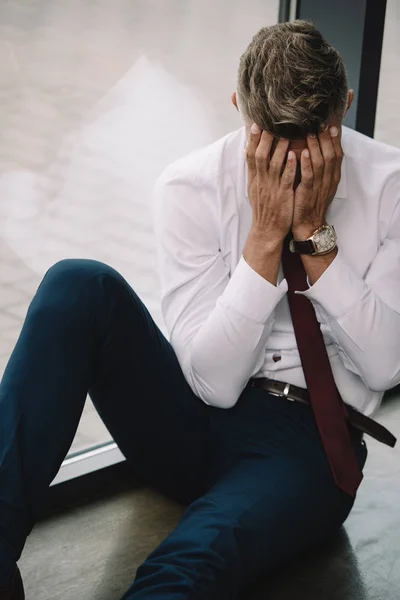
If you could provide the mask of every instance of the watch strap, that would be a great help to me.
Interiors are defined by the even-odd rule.
[[[304,254],[308,254],[310,255],[315,253],[315,248],[313,243],[312,240],[298,241],[291,239],[289,247],[291,252],[295,253]]]

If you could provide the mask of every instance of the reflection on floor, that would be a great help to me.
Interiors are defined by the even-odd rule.
[[[24,0],[0,3],[0,374],[4,367],[18,335],[29,302],[45,270],[57,260],[67,257],[92,257],[108,262],[121,271],[141,296],[160,325],[159,294],[152,235],[151,190],[157,174],[176,157],[209,142],[240,125],[239,117],[230,105],[229,96],[235,85],[238,58],[257,29],[277,21],[278,0],[213,0],[94,0],[88,3],[77,0]],[[400,55],[398,1],[388,0],[376,137],[393,144],[400,144],[398,66]],[[74,451],[108,440],[109,436],[88,403],[74,447]]]
[[[97,501],[67,510],[40,523],[30,536],[21,564],[27,590],[27,600],[119,600],[134,578],[135,570],[150,552],[164,539],[177,523],[182,513],[183,508],[143,486],[127,485],[122,488],[115,482]],[[254,589],[246,591],[240,600],[398,600],[400,596],[400,455],[400,446],[393,450],[368,440],[369,455],[363,483],[353,511],[342,533],[326,545],[286,566],[277,573],[257,583]],[[384,402],[380,420],[400,438],[400,398],[398,394]]]

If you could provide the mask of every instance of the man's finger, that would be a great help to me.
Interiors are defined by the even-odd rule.
[[[313,168],[311,162],[311,157],[309,149],[304,149],[301,154],[301,160],[300,158],[301,166],[301,185],[306,189],[312,189],[314,182],[314,173]]]
[[[260,141],[256,151],[255,159],[257,171],[260,173],[266,173],[269,165],[272,145],[274,140],[274,136],[268,132],[264,130],[262,133]]]
[[[339,183],[341,176],[341,168],[344,155],[343,148],[342,149],[340,130],[334,126],[330,128],[330,133],[332,145],[333,146],[336,158],[336,163],[334,171],[333,178],[335,185]]]
[[[287,162],[284,170],[282,174],[281,181],[284,187],[293,188],[296,175],[297,162],[296,155],[294,151],[289,151],[287,158]]]
[[[280,138],[273,153],[272,157],[269,164],[269,175],[277,179],[280,178],[282,172],[288,149],[290,141],[284,138]]]
[[[249,135],[245,152],[246,159],[248,164],[249,174],[250,178],[254,177],[256,173],[256,161],[255,157],[256,155],[256,151],[260,141],[262,131],[258,125],[254,123],[251,127]]]
[[[329,130],[330,138],[334,151],[337,157],[337,158],[341,159],[343,156],[343,149],[341,143],[341,138],[340,131],[336,126],[332,126]]]
[[[332,177],[336,166],[337,158],[331,135],[329,128],[326,128],[319,136],[319,141],[320,147],[324,162],[324,175],[330,180]]]
[[[319,140],[315,134],[311,134],[307,136],[307,144],[309,152],[311,163],[311,167],[313,171],[315,180],[317,181],[321,181],[324,173],[324,158],[321,151],[320,144]],[[303,158],[303,152],[302,154],[302,160]]]

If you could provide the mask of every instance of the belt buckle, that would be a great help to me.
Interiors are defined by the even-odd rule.
[[[291,384],[287,383],[286,382],[283,392],[280,393],[276,392],[269,391],[270,394],[277,397],[282,397],[292,402],[295,400],[287,396],[290,392]]]
[[[282,396],[286,399],[292,402],[294,402],[294,399],[290,398],[289,398],[288,394],[290,393],[291,384],[287,383],[286,382],[285,388],[284,388]]]

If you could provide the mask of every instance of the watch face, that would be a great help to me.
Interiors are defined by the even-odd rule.
[[[326,227],[320,230],[315,236],[313,241],[316,248],[317,253],[328,252],[334,248],[336,244],[336,235],[334,229],[331,227]]]

